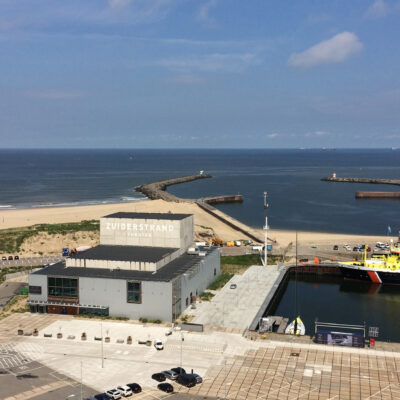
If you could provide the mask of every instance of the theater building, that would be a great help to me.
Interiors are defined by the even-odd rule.
[[[100,218],[100,245],[71,256],[62,262],[51,265],[30,274],[29,279],[29,303],[31,312],[71,314],[94,314],[127,317],[131,319],[145,318],[172,321],[199,295],[213,282],[220,273],[220,249],[215,247],[197,247],[193,251],[194,218],[191,214],[151,213],[124,213],[120,212]]]

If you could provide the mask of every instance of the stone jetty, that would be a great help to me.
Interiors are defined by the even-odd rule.
[[[167,187],[172,185],[189,182],[200,179],[212,178],[210,174],[196,174],[194,175],[184,176],[150,183],[139,186],[136,190],[140,192],[150,199],[154,200],[159,199],[171,202],[192,202],[195,200],[187,199],[182,199],[172,194],[165,191]]]
[[[400,180],[389,179],[385,179],[363,178],[359,178],[339,177],[325,177],[321,179],[322,181],[335,182],[359,183],[376,184],[381,184],[396,185],[400,186]]]
[[[399,199],[400,201],[400,192],[363,192],[357,191],[355,197],[358,199]]]

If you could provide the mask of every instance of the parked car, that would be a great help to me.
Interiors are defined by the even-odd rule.
[[[196,384],[199,384],[203,382],[202,377],[199,375],[195,373],[191,374],[194,376],[196,380]]]
[[[339,246],[338,245],[334,245],[333,248],[333,250],[339,250]]]
[[[177,367],[175,368],[171,368],[171,371],[173,371],[177,373],[178,375],[184,373],[182,374],[186,373],[185,369],[181,367]]]
[[[8,256],[8,260],[13,260],[13,256],[9,255],[11,256]]]
[[[180,374],[176,380],[177,383],[181,384],[181,385],[189,388],[195,386],[196,384],[196,379],[194,375],[192,374]]]
[[[156,373],[152,375],[152,379],[153,379],[159,382],[164,382],[166,379],[165,375],[162,373]]]
[[[237,288],[237,284],[233,283],[230,285],[230,289],[236,289]]]
[[[141,386],[139,384],[135,383],[131,383],[126,385],[127,386],[131,389],[132,393],[140,393],[142,390]]]
[[[123,397],[128,397],[132,395],[132,391],[130,387],[126,385],[122,386],[118,386],[117,389]]]
[[[2,261],[6,261],[7,259],[7,257],[6,256],[2,256]]]
[[[84,400],[96,400],[96,398],[94,397],[87,397],[89,398],[84,398]]]
[[[15,255],[14,258],[14,260],[19,260],[19,256],[17,255]]]
[[[170,370],[166,370],[162,372],[165,376],[167,378],[171,380],[176,380],[179,375],[179,374],[174,371]]]
[[[171,384],[167,383],[162,383],[158,384],[157,388],[162,391],[169,393],[172,393],[173,391],[173,386]]]
[[[97,394],[93,397],[97,400],[108,400],[111,398],[105,393],[100,393],[102,394]]]
[[[106,395],[110,398],[116,400],[122,399],[121,398],[121,394],[119,390],[115,389],[111,389],[107,391],[106,390]]]
[[[154,347],[158,350],[163,350],[164,348],[163,343],[160,339],[156,339],[154,342]]]

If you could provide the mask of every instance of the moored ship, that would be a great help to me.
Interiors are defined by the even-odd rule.
[[[360,261],[344,262],[339,264],[340,270],[345,279],[361,280],[381,284],[400,284],[400,246],[398,243],[395,247],[391,247],[390,254],[376,254],[369,258],[366,257],[366,250],[364,253],[364,258]]]

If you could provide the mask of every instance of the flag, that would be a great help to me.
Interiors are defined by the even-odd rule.
[[[391,232],[391,228],[392,227],[388,226],[388,231],[389,235]]]

